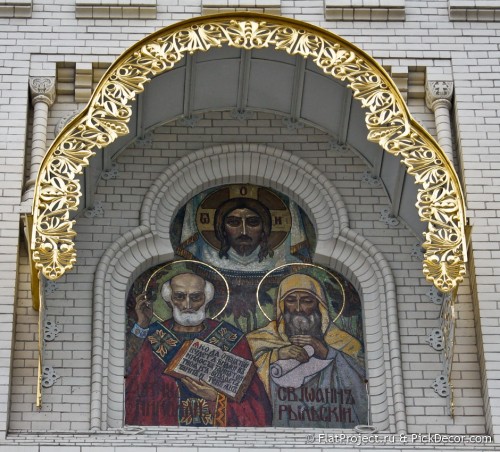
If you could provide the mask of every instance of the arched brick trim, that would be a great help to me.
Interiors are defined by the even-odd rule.
[[[125,301],[129,288],[136,277],[148,268],[159,263],[173,259],[174,255],[169,243],[154,237],[150,232],[127,242],[116,257],[113,272],[108,272],[109,281],[108,285],[109,289],[105,295],[105,303],[104,307],[105,317],[109,322],[106,329],[109,334],[109,342],[103,346],[108,358],[103,360],[103,367],[107,372],[107,380],[105,384],[107,397],[101,397],[99,401],[106,409],[106,422],[101,422],[101,428],[112,427],[123,427],[124,360],[125,352]],[[92,403],[92,427],[97,421],[98,409]],[[96,415],[94,417],[94,407]]]
[[[357,278],[357,273],[366,278],[370,275],[370,285],[367,279],[365,284],[358,282],[359,286],[358,291],[362,293],[363,307],[365,318],[365,334],[372,334],[377,335],[377,339],[369,342],[378,343],[379,339],[384,341],[384,351],[389,351],[390,365],[385,367],[391,370],[392,387],[386,389],[392,393],[396,426],[396,432],[401,433],[406,432],[406,411],[404,397],[404,387],[402,367],[396,287],[391,268],[384,256],[375,246],[360,234],[347,228],[340,232],[348,248],[351,244],[362,249],[362,254],[367,258],[364,262],[360,260],[359,255],[355,256],[353,261],[348,269],[339,271],[349,277],[349,270],[355,273],[353,280]],[[385,382],[379,380],[379,384],[373,384],[375,373],[376,361],[374,356],[367,362],[370,373],[372,395],[375,395],[376,388],[382,388]],[[350,263],[346,256],[341,256],[341,247],[337,245],[331,257],[345,267]],[[388,338],[378,337],[381,332],[382,318],[386,318]],[[370,272],[370,268],[375,274],[375,280]],[[383,369],[378,365],[378,371],[382,373]],[[374,397],[372,399],[373,409],[375,409]],[[368,318],[374,321],[366,324]],[[331,262],[330,267],[336,268]],[[380,356],[381,362],[384,356]]]
[[[152,232],[165,240],[169,240],[169,232],[170,222],[176,210],[195,194],[211,186],[230,183],[250,183],[266,185],[287,195],[302,206],[312,220],[316,227],[318,243],[331,240],[339,235],[340,229],[348,227],[347,210],[338,192],[328,179],[312,165],[288,152],[261,144],[227,144],[212,147],[195,152],[181,159],[166,170],[155,182],[147,194],[141,210],[141,223],[151,228]]]
[[[261,145],[244,144],[234,145],[227,144],[196,152],[181,159],[169,168],[155,181],[146,195],[141,211],[141,225],[119,238],[103,255],[96,272],[94,295],[94,332],[93,343],[91,427],[95,429],[118,428],[123,425],[123,386],[125,319],[124,299],[133,280],[144,270],[157,263],[171,259],[173,254],[168,236],[170,222],[178,209],[191,197],[211,186],[241,181],[270,186],[288,195],[307,211],[317,230],[319,241],[314,259],[319,263],[327,265],[343,273],[355,283],[362,297],[365,322],[365,338],[372,407],[372,421],[381,429],[402,432],[406,431],[406,425],[394,280],[388,264],[376,247],[361,236],[349,229],[347,213],[341,198],[333,185],[313,166],[287,152]],[[389,341],[384,340],[383,317],[387,319]],[[102,341],[109,332],[109,342]],[[390,419],[396,419],[396,424],[391,426]]]

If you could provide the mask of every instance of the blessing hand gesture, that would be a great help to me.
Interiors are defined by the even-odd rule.
[[[135,310],[137,317],[137,323],[141,328],[145,328],[149,327],[153,313],[153,309],[151,301],[147,297],[146,293],[142,293],[136,297],[136,301]]]

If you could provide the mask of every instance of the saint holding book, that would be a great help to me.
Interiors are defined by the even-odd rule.
[[[126,381],[126,424],[133,425],[214,426],[265,426],[271,424],[271,411],[267,395],[263,385],[256,374],[251,375],[246,388],[238,401],[200,378],[179,374],[175,376],[164,372],[173,359],[179,360],[178,353],[187,341],[202,341],[223,351],[227,362],[229,354],[251,361],[252,357],[248,344],[242,332],[232,325],[207,318],[205,312],[208,304],[214,296],[214,286],[195,273],[186,272],[178,274],[162,285],[161,294],[164,300],[171,305],[173,317],[163,322],[151,322],[153,315],[151,302],[145,294],[139,295],[136,300],[137,321],[129,333],[130,343],[128,350],[133,356],[129,356],[129,371]]]

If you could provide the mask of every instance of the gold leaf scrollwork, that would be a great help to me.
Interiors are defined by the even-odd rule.
[[[276,29],[276,26],[269,25],[265,22],[249,21],[243,21],[231,20],[228,26],[224,28],[229,39],[229,45],[247,50],[268,47]]]
[[[283,50],[288,52],[295,47],[295,44],[297,40],[299,33],[297,29],[290,27],[280,27],[275,34],[275,41],[274,45],[277,50]]]
[[[426,265],[423,270],[426,277],[431,276],[433,281],[437,287],[441,287],[443,292],[449,292],[456,287],[456,281],[464,277],[465,273],[465,269],[462,262],[463,257],[450,251],[451,252],[440,253],[440,255],[435,252],[427,253],[425,254]]]
[[[346,74],[338,73],[338,68],[342,67],[351,61],[355,56],[353,52],[349,52],[342,48],[341,48],[339,44],[334,44],[334,45],[322,48],[317,57],[315,57],[313,61],[326,73],[340,79]]]
[[[81,194],[76,176],[82,171],[95,151],[107,145],[128,132],[127,124],[132,114],[130,103],[153,77],[173,68],[185,55],[225,45],[247,50],[270,47],[310,59],[327,74],[341,81],[345,81],[366,110],[366,122],[369,140],[378,143],[388,152],[400,158],[420,188],[416,205],[422,221],[428,222],[428,230],[424,234],[425,242],[424,275],[442,292],[453,290],[465,275],[464,216],[463,200],[456,175],[433,140],[410,116],[399,93],[381,67],[357,48],[328,32],[289,19],[246,13],[241,15],[212,16],[174,25],[152,35],[120,57],[101,81],[85,113],[65,127],[54,143],[42,165],[36,187],[34,214],[34,248],[33,259],[37,268],[49,279],[57,279],[75,263],[73,222],[69,220],[69,210],[77,208]]]
[[[69,234],[64,230],[54,239],[52,236],[56,234],[57,228],[53,230],[51,235],[46,235],[43,243],[38,244],[33,255],[44,269],[44,274],[49,279],[57,279],[63,275],[65,269],[72,266],[76,261],[76,254],[74,251],[73,236],[76,234]]]
[[[306,33],[305,31],[299,30],[296,35],[297,37],[295,45],[290,47],[289,53],[294,54],[302,55],[304,57],[317,56],[324,43],[324,40],[310,33]]]

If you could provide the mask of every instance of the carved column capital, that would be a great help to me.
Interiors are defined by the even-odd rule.
[[[32,141],[30,161],[30,173],[29,178],[25,185],[25,192],[23,196],[23,202],[30,203],[33,198],[34,187],[39,168],[46,151],[47,126],[48,118],[48,110],[55,100],[56,95],[55,84],[55,77],[30,77],[29,82],[30,94],[33,107],[33,118]]]
[[[444,107],[450,111],[452,105],[451,101],[453,94],[454,86],[453,82],[447,81],[428,81],[426,84],[426,104],[431,110],[435,111],[439,107]]]
[[[55,85],[55,77],[29,77],[29,83],[31,99],[33,104],[40,102],[46,103],[50,107],[54,103],[56,94]]]

